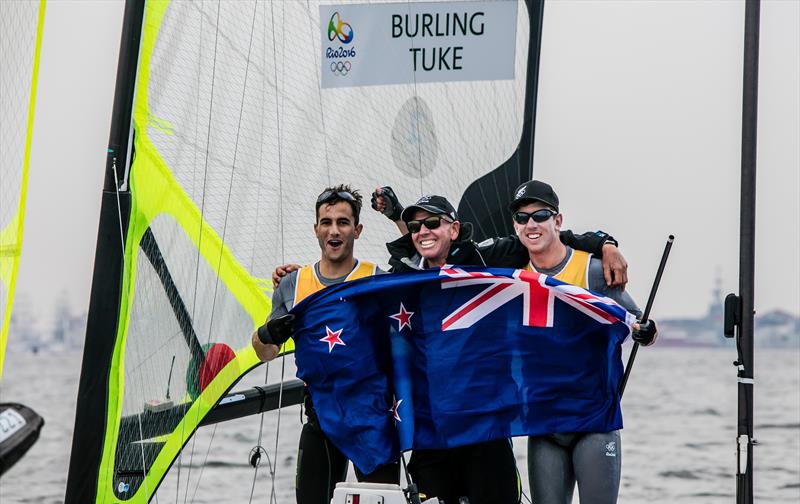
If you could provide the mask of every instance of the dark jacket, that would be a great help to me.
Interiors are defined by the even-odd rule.
[[[521,268],[527,265],[530,259],[527,249],[523,246],[516,235],[492,239],[476,244],[472,239],[472,225],[467,222],[462,224],[458,238],[451,246],[446,263],[454,265],[469,265],[514,268]],[[421,259],[412,242],[410,232],[395,241],[386,244],[390,256],[389,263],[392,272],[405,272],[419,270]],[[585,233],[578,235],[568,231],[561,231],[560,238],[563,243],[575,249],[593,253],[598,257],[602,257],[602,247],[611,237],[602,231]]]

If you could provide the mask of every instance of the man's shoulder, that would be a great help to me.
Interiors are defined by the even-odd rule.
[[[478,250],[485,262],[488,266],[503,267],[511,267],[516,268],[523,267],[529,261],[528,251],[516,235],[509,235],[504,237],[490,238],[481,242],[476,244]]]
[[[608,292],[609,288],[605,281],[602,259],[592,255],[589,261],[588,268],[587,281],[589,289],[597,292],[604,293]]]
[[[475,244],[481,250],[483,250],[500,247],[514,247],[521,244],[517,236],[515,235],[510,235],[502,237],[494,237],[488,238]]]
[[[276,289],[276,291],[281,297],[288,298],[289,293],[293,297],[295,288],[299,274],[300,268],[289,273],[284,277],[282,278],[280,283]]]

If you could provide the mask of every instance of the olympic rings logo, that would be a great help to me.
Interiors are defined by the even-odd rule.
[[[331,72],[335,75],[345,76],[350,72],[351,68],[351,61],[339,61],[337,62],[332,62],[330,65]]]
[[[348,44],[353,41],[354,32],[350,24],[342,21],[340,14],[336,11],[332,16],[329,22],[328,31],[328,37],[331,42],[337,37],[343,44]]]

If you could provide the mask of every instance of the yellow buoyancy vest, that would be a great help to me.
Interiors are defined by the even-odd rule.
[[[588,277],[589,263],[593,254],[587,252],[573,249],[571,256],[564,268],[557,274],[552,277],[564,282],[584,288],[588,288]],[[525,269],[529,271],[536,271],[530,262],[529,262]]]
[[[294,305],[296,305],[306,297],[326,287],[320,280],[317,275],[314,264],[303,266],[298,272],[294,296]],[[365,261],[357,261],[356,265],[349,275],[345,279],[344,281],[354,280],[374,275],[377,269],[376,264]]]

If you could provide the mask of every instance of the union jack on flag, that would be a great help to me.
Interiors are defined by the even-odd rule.
[[[576,286],[566,284],[546,275],[524,270],[515,270],[506,274],[495,274],[484,271],[468,271],[462,268],[446,267],[440,271],[442,289],[487,284],[486,288],[468,300],[447,316],[442,322],[442,331],[469,328],[492,312],[518,297],[522,297],[522,325],[534,327],[553,327],[553,308],[555,299],[559,299],[598,322],[605,324],[620,322],[633,323],[636,318],[610,298],[601,296]]]

